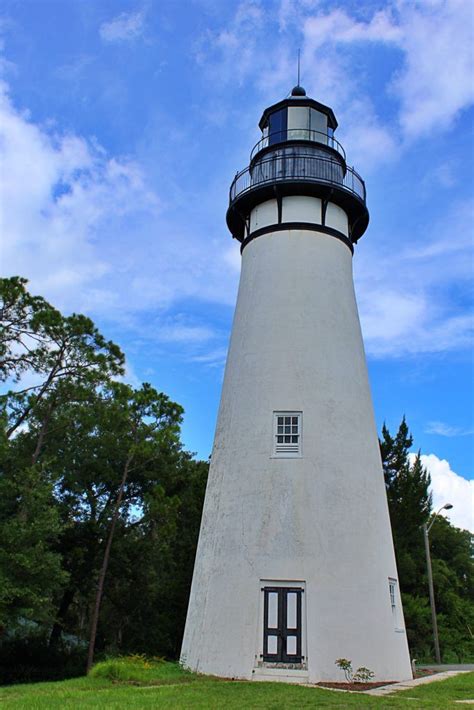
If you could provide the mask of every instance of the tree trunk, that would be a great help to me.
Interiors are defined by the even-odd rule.
[[[103,592],[104,584],[110,556],[110,552],[116,525],[119,516],[120,508],[131,462],[134,455],[130,453],[127,458],[125,465],[113,514],[99,577],[92,619],[86,669],[88,674],[93,664],[99,615]]]
[[[23,412],[14,423],[6,432],[6,438],[9,439],[17,429],[26,419],[36,404],[40,401],[47,391],[54,379],[59,367],[59,363],[56,363],[45,382],[41,387],[32,404],[26,407]],[[62,350],[61,352],[61,358],[62,356]]]
[[[39,457],[44,441],[46,435],[53,410],[54,409],[55,401],[53,398],[48,405],[45,417],[41,425],[35,450],[32,456],[32,465],[35,465]]]
[[[73,589],[66,589],[63,595],[58,611],[56,619],[53,625],[48,644],[49,648],[52,648],[56,646],[60,640],[63,628],[62,620],[63,620],[74,598],[75,592]]]

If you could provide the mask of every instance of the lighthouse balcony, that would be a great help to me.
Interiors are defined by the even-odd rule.
[[[309,195],[333,202],[345,210],[349,220],[351,241],[356,242],[366,229],[369,218],[366,203],[366,191],[364,181],[354,169],[346,166],[345,161],[341,158],[322,156],[317,147],[303,149],[302,145],[290,152],[287,141],[286,148],[273,146],[274,150],[272,154],[260,156],[247,167],[236,175],[231,185],[227,223],[234,237],[241,241],[245,240],[246,219],[252,209],[258,204],[268,199],[290,195]]]
[[[366,195],[365,184],[363,180],[353,168],[343,166],[339,161],[329,158],[298,153],[287,155],[273,155],[268,158],[260,160],[241,171],[235,176],[230,189],[230,200],[231,204],[245,192],[258,188],[266,183],[294,181],[322,183],[332,185],[338,189],[347,190],[365,204]]]

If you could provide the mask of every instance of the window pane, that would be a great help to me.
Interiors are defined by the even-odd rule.
[[[297,593],[293,592],[287,592],[287,629],[297,629]]]
[[[286,434],[284,438],[285,442],[286,443],[291,443],[291,436],[286,436]]]
[[[277,436],[277,443],[283,443],[283,438],[285,437],[281,436]]]
[[[277,636],[273,636],[269,635],[268,638],[268,653],[271,654],[277,654],[278,650],[278,640]]]
[[[297,434],[298,432],[298,426],[293,425],[292,428],[292,432],[293,434]]]
[[[284,418],[282,416],[278,416],[280,417],[277,417],[277,422],[279,426],[282,426],[284,422]]]
[[[291,426],[289,425],[285,425],[285,434],[290,434],[291,432]]]
[[[267,628],[278,628],[278,593],[274,592],[268,592],[268,609]]]
[[[278,425],[277,430],[279,434],[282,434],[283,432],[283,425]]]
[[[291,439],[292,443],[293,443],[297,444],[298,442],[298,436],[292,436]]]
[[[296,655],[297,653],[297,637],[295,636],[287,636],[287,655]]]
[[[298,417],[292,417],[292,423],[293,425],[297,425],[298,423]]]

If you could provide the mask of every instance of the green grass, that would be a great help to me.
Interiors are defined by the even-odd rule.
[[[184,709],[195,708],[214,710],[245,710],[255,708],[270,710],[329,707],[336,708],[364,707],[373,708],[426,708],[439,709],[460,707],[453,700],[474,698],[474,673],[464,674],[449,679],[380,698],[353,693],[344,694],[322,689],[276,683],[230,681],[192,674],[180,668],[177,664],[160,661],[148,661],[141,657],[114,659],[98,664],[88,677],[52,683],[42,683],[4,687],[0,689],[0,707],[5,708],[24,708],[30,710],[64,708],[162,708]]]

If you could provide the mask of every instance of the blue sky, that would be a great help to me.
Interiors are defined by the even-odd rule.
[[[130,382],[149,381],[185,406],[184,437],[186,447],[206,458],[210,452],[239,274],[239,251],[224,225],[229,185],[236,171],[246,166],[250,149],[259,138],[257,123],[264,107],[284,97],[295,83],[297,50],[301,47],[302,83],[311,96],[333,108],[340,124],[336,135],[346,149],[348,159],[366,180],[371,223],[354,256],[355,281],[379,430],[384,419],[394,433],[404,413],[432,474],[435,505],[453,502],[452,522],[472,529],[473,445],[472,281],[473,191],[473,12],[471,0],[441,0],[378,2],[267,0],[4,0],[0,26],[2,40],[0,118],[2,162],[2,273],[28,276],[32,288],[63,310],[85,312],[126,351]]]

